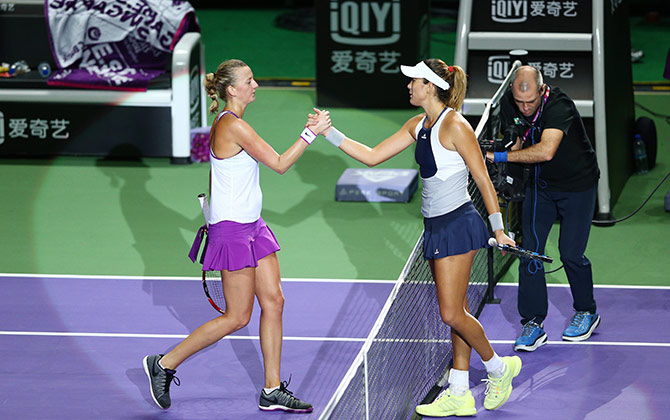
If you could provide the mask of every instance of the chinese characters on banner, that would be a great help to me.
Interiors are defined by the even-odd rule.
[[[544,78],[554,79],[558,78],[563,79],[572,79],[574,75],[575,62],[569,61],[554,61],[550,59],[545,61],[529,60],[526,64],[538,69]],[[492,55],[488,57],[488,63],[487,78],[490,83],[499,84],[503,82],[511,67],[511,62],[513,61],[509,55],[504,54],[502,55]]]
[[[470,31],[476,32],[483,31],[556,33],[589,33],[593,30],[591,18],[593,6],[592,0],[472,0],[472,6],[474,13],[472,14]]]
[[[574,75],[572,71],[576,63],[570,62],[562,62],[558,63],[549,61],[550,62],[528,62],[527,64],[536,68],[542,73],[544,77],[555,78],[570,79],[574,77]]]
[[[17,139],[22,138],[26,139],[30,138],[49,139],[69,139],[68,127],[71,121],[64,119],[56,119],[48,120],[36,118],[35,119],[19,118],[10,118],[4,123],[7,125],[6,138]]]
[[[398,59],[402,54],[398,51],[379,51],[381,52],[370,51],[334,50],[331,57],[333,64],[331,67],[332,73],[342,73],[340,72],[353,73],[357,70],[368,74],[372,74],[378,71],[382,73],[399,73],[399,67]]]
[[[526,21],[528,17],[544,17],[548,16],[559,17],[577,17],[579,1],[548,1],[542,0],[538,1],[514,0],[491,0],[491,19],[496,22],[511,23],[520,23]]]
[[[14,12],[16,11],[15,4],[13,3],[1,3],[0,6],[0,12]]]
[[[400,0],[369,2],[360,2],[331,0],[330,5],[330,36],[333,41],[350,49],[333,49],[331,57],[332,62],[331,71],[335,73],[361,71],[371,75],[378,70],[382,73],[399,73],[399,67],[398,58],[402,55],[400,51],[387,49],[380,51],[367,49],[373,46],[392,46],[400,39],[401,17]]]
[[[429,34],[428,16],[429,0],[330,0],[316,3],[317,19],[317,102],[320,106],[393,107],[409,107],[400,71],[400,64],[415,64],[418,60],[428,58]]]
[[[469,76],[468,98],[487,98],[493,95],[511,69],[512,62],[518,59],[523,63],[538,69],[547,83],[560,85],[562,89],[572,95],[573,99],[591,99],[593,94],[592,61],[592,53],[583,49],[578,51],[567,51],[562,48],[557,48],[549,41],[559,39],[563,33],[584,34],[583,40],[591,36],[593,5],[590,0],[473,0],[470,33],[513,34],[505,47],[499,41],[496,46],[497,50],[488,50],[483,45],[468,50],[467,63],[467,72]],[[526,49],[528,54],[520,57],[512,57],[509,52],[515,49]],[[541,40],[545,34],[549,40],[546,44]],[[517,38],[525,41],[516,42]]]

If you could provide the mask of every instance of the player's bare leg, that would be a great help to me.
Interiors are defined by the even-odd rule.
[[[232,271],[222,270],[223,290],[226,301],[226,313],[205,323],[192,332],[189,336],[161,359],[161,365],[166,368],[175,369],[185,360],[192,355],[247,325],[252,315],[254,294],[254,268],[245,268],[240,270]]]
[[[280,383],[280,370],[283,330],[283,324],[282,320],[284,303],[284,297],[280,280],[280,271],[276,253],[273,253],[258,261],[258,266],[256,270],[255,287],[257,297],[261,308],[260,325],[260,343],[264,359],[265,373],[265,388],[277,387]]]
[[[455,329],[452,329],[451,334],[452,338],[453,360],[453,368],[458,370],[469,371],[469,364],[471,357],[472,348],[460,335]],[[465,311],[469,313],[469,308],[466,294],[463,305]]]
[[[284,296],[282,292],[279,265],[275,252],[259,260],[256,272],[255,287],[258,300],[261,307],[260,330],[261,349],[264,357],[265,375],[265,388],[261,391],[259,399],[259,409],[266,411],[278,410],[299,413],[308,413],[313,411],[312,405],[297,398],[287,389],[289,382],[282,382],[280,378],[280,369],[283,332],[282,321],[284,302]]]
[[[224,295],[228,304],[226,314],[218,317],[200,326],[166,355],[148,355],[143,360],[143,366],[146,374],[149,379],[152,398],[159,407],[166,409],[171,406],[170,385],[173,381],[179,386],[179,380],[175,377],[176,369],[182,362],[195,353],[216,342],[225,336],[243,327],[248,324],[253,309],[254,289],[254,269],[249,268],[235,271],[222,271]]]
[[[458,335],[478,353],[483,360],[488,360],[493,357],[494,352],[479,321],[466,311],[463,304],[466,296],[472,262],[477,251],[473,250],[465,254],[455,255],[440,259],[430,261],[437,289],[438,303],[442,320],[453,329],[457,331]]]

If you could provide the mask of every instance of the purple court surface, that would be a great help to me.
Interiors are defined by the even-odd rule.
[[[393,285],[387,282],[285,280],[283,287],[286,296],[282,374],[285,380],[291,375],[291,391],[315,405],[315,413],[304,415],[262,412],[257,408],[258,393],[263,384],[263,370],[258,338],[258,306],[250,325],[186,361],[177,371],[182,386],[171,386],[173,405],[169,410],[160,410],[152,401],[140,360],[147,354],[167,352],[197,326],[217,315],[204,299],[199,281],[180,279],[21,276],[3,275],[0,281],[0,420],[46,419],[235,419],[317,419],[362,345]],[[563,343],[559,338],[571,313],[571,299],[568,287],[549,287],[550,309],[545,325],[550,343],[532,353],[521,353],[524,365],[508,404],[491,413],[482,408],[485,372],[478,357],[474,355],[470,377],[479,411],[476,418],[517,419],[668,419],[670,401],[666,396],[670,352],[670,288],[596,288],[596,297],[603,322],[591,339],[582,343]],[[498,354],[512,355],[512,344],[520,330],[516,308],[516,286],[503,284],[495,289],[502,304],[486,306],[480,318]]]

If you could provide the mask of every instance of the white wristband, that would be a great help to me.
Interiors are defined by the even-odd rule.
[[[345,139],[345,135],[338,130],[334,127],[331,127],[326,137],[326,141],[327,140],[336,147],[340,148],[339,147]]]
[[[318,136],[307,127],[305,127],[300,136],[309,146],[313,141]]]
[[[500,212],[495,212],[497,213],[490,214],[488,217],[491,227],[492,231],[494,232],[498,230],[504,230],[504,228],[502,216]]]

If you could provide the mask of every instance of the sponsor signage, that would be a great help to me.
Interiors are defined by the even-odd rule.
[[[473,0],[473,10],[470,31],[534,32],[543,32],[588,33],[592,32],[592,0]]]
[[[537,51],[531,51],[521,59],[523,64],[535,67],[542,73],[544,82],[550,85],[558,86],[573,99],[593,100],[592,59],[592,52]],[[519,58],[500,51],[469,50],[468,55],[468,98],[491,98],[511,69],[511,63]]]
[[[429,1],[391,0],[362,1],[348,0],[330,0],[317,3],[317,105],[322,106],[377,107],[385,108],[410,107],[406,87],[406,79],[400,72],[400,64],[413,64],[428,57],[429,41]]]
[[[394,202],[408,202],[418,187],[418,171],[414,169],[366,169],[348,168],[343,172],[336,185],[336,201]]]
[[[89,104],[41,103],[37,108],[34,103],[24,102],[3,102],[0,106],[0,155],[19,156],[91,155],[96,156],[114,155],[120,157],[168,157],[172,155],[170,124],[147,124],[146,121],[169,121],[171,109],[167,107],[147,107],[140,110],[136,107],[113,106]]]

